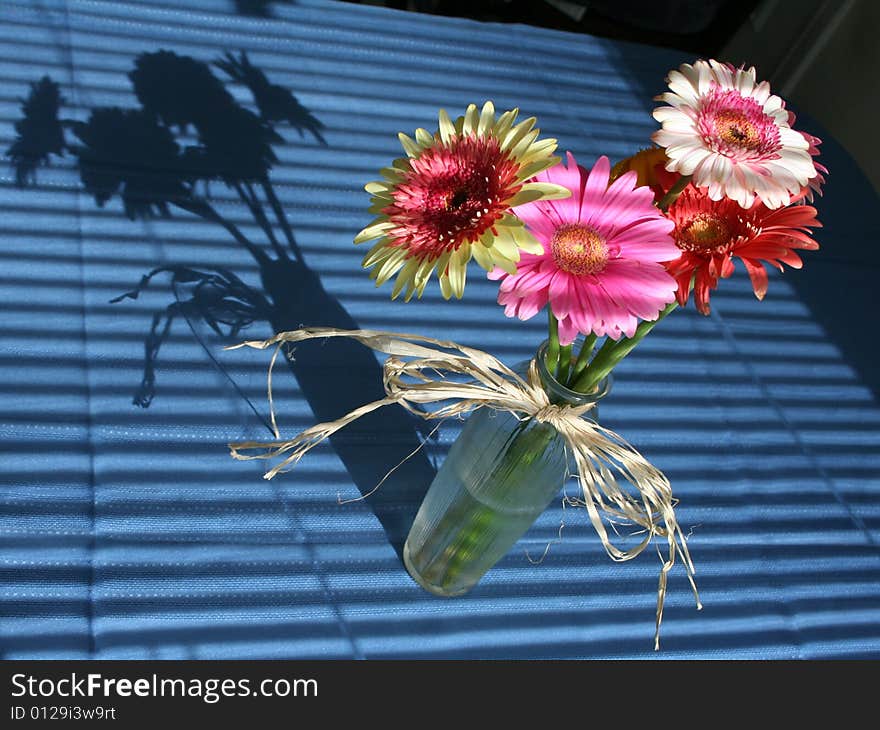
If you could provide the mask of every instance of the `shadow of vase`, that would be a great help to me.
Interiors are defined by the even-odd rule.
[[[395,404],[365,415],[329,438],[333,448],[385,531],[389,541],[401,558],[403,545],[421,503],[436,473],[421,445],[423,438],[417,418]],[[316,422],[331,421],[362,405],[385,397],[382,381],[382,370],[371,350],[345,337],[299,342],[287,363],[314,415]],[[337,299],[325,290],[318,275],[303,263],[284,258],[262,262],[260,269],[264,291],[271,301],[270,324],[274,332],[288,331],[303,326],[321,326],[342,329],[359,329],[358,325]]]

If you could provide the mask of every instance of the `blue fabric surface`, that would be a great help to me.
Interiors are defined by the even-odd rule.
[[[543,658],[559,657],[768,658],[880,657],[880,445],[876,361],[868,318],[876,311],[877,199],[846,154],[830,140],[824,147],[832,176],[820,208],[822,251],[806,254],[806,270],[773,276],[765,303],[756,302],[743,271],[721,286],[708,319],[689,309],[669,318],[621,367],[601,417],[668,474],[680,503],[678,513],[695,559],[705,611],[697,613],[681,568],[672,572],[659,656],[651,650],[658,560],[652,552],[624,565],[608,560],[584,513],[553,504],[516,548],[466,598],[440,601],[411,582],[396,553],[421,492],[461,428],[454,421],[372,501],[337,502],[359,497],[419,441],[420,432],[402,412],[355,427],[307,457],[296,471],[272,482],[261,480],[261,463],[231,461],[225,443],[245,437],[266,438],[265,354],[222,347],[304,322],[411,331],[479,346],[513,364],[530,356],[543,336],[543,321],[511,322],[494,302],[496,286],[473,272],[464,301],[443,303],[434,285],[420,302],[394,303],[363,274],[352,237],[369,219],[363,184],[400,152],[395,132],[431,125],[440,106],[452,112],[488,98],[538,117],[543,130],[588,164],[601,153],[617,159],[644,145],[655,126],[649,113],[667,70],[687,58],[674,52],[525,27],[484,24],[315,0],[273,4],[269,19],[238,15],[231,0],[100,2],[96,0],[5,0],[0,7],[0,148],[11,145],[29,84],[46,74],[61,85],[65,117],[84,120],[96,106],[138,106],[128,76],[138,55],[164,48],[207,62],[242,49],[273,83],[287,87],[323,127],[318,135],[280,125],[272,180],[306,265],[263,267],[218,224],[175,209],[170,219],[128,220],[117,195],[101,208],[83,188],[70,154],[38,172],[36,185],[19,189],[8,166],[0,174],[0,648],[3,658]],[[191,285],[161,274],[140,298],[109,304],[157,266],[224,267],[256,292],[284,300],[237,336],[219,336],[193,310],[175,319],[157,360],[155,395],[148,409],[131,404],[143,372],[144,342],[155,314],[191,295]],[[365,401],[377,392],[379,365],[371,354],[345,347],[310,350],[277,376],[281,427],[287,434]],[[216,209],[269,252],[251,214],[232,189],[217,181],[209,189]],[[564,520],[563,536],[540,566],[526,560],[555,538]],[[237,100],[254,108],[243,85],[227,85]]]

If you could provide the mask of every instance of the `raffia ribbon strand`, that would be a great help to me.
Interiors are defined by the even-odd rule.
[[[552,405],[542,385],[533,359],[525,379],[488,353],[451,342],[415,335],[369,330],[341,330],[329,328],[306,328],[283,333],[262,341],[248,341],[229,349],[246,346],[258,349],[277,347],[269,368],[268,393],[276,442],[250,441],[230,444],[231,455],[238,460],[283,458],[263,476],[267,479],[290,469],[314,446],[367,413],[395,403],[424,419],[438,419],[467,414],[483,406],[551,424],[564,439],[574,458],[588,516],[610,558],[618,562],[633,559],[649,546],[655,536],[664,539],[667,547],[659,578],[654,649],[658,648],[668,573],[680,553],[699,609],[701,607],[694,579],[694,569],[683,534],[674,515],[675,500],[668,479],[616,433],[582,417],[592,406]],[[329,337],[348,337],[389,356],[384,363],[383,376],[386,397],[355,409],[338,420],[314,425],[290,440],[281,440],[276,424],[270,376],[280,350],[286,343]],[[644,537],[639,544],[624,551],[613,544],[602,516],[612,521],[630,523],[641,527]],[[638,497],[621,487],[614,472],[635,487]],[[464,383],[447,379],[446,375],[460,375],[472,380]],[[417,405],[444,403],[433,410],[421,410]]]

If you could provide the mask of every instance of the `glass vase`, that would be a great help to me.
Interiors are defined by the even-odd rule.
[[[415,519],[404,547],[404,562],[412,578],[430,593],[447,597],[459,596],[470,590],[490,568],[498,562],[529,528],[559,492],[568,474],[568,455],[564,441],[554,427],[525,415],[482,408],[473,412],[434,479]],[[543,386],[552,403],[591,407],[582,417],[598,420],[598,403],[610,389],[610,380],[604,380],[593,394],[582,394],[570,390],[554,379],[545,364],[547,343],[543,343],[536,356],[537,368]],[[524,375],[529,363],[525,363],[514,370]]]

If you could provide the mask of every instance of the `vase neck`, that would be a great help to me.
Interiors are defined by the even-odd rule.
[[[596,404],[604,398],[611,389],[612,381],[610,374],[600,382],[594,391],[590,393],[580,393],[570,389],[558,381],[548,369],[546,363],[546,356],[549,343],[545,341],[538,349],[535,356],[536,367],[542,386],[552,402],[559,405],[580,406],[586,406]]]

